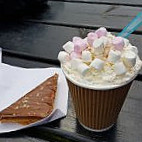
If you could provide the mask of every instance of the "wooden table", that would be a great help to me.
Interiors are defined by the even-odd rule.
[[[62,49],[62,45],[69,40],[74,36],[79,36],[84,37],[88,31],[96,29],[101,26],[105,26],[108,30],[116,34],[121,31],[126,24],[140,11],[142,10],[142,4],[140,0],[134,0],[136,1],[128,0],[118,0],[120,1],[112,0],[57,0],[52,1],[48,1],[48,7],[44,11],[32,14],[26,15],[19,20],[7,21],[0,21],[0,45],[3,49],[3,62],[9,64],[29,68],[45,67],[58,66],[59,68],[59,63],[57,59],[58,52]],[[5,134],[0,135],[0,141],[3,142],[19,141],[23,142],[54,141],[77,141],[84,142],[88,141],[103,142],[142,142],[142,98],[141,91],[142,85],[141,81],[142,79],[141,72],[138,77],[137,77],[132,86],[130,90],[127,98],[122,109],[117,122],[113,128],[106,132],[100,133],[91,132],[84,129],[78,122],[76,118],[70,95],[69,94],[69,98],[68,113],[66,117],[60,120],[55,121],[49,124],[24,130],[11,133]],[[142,49],[141,51],[142,43],[141,41],[142,37],[142,27],[141,27],[131,35],[129,39],[135,45],[139,48],[139,54],[142,58]]]

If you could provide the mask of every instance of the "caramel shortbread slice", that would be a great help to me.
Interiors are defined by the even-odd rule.
[[[57,82],[58,76],[56,73],[55,75],[49,78],[41,84],[34,89],[28,93],[23,97],[13,104],[11,105],[7,108],[0,112],[0,122],[3,123],[9,122],[13,123],[18,123],[26,125],[37,121],[46,117],[50,115],[53,110],[55,97],[57,88]]]

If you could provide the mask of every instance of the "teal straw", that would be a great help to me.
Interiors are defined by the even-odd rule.
[[[126,38],[128,38],[130,34],[136,30],[136,29],[142,25],[142,12],[141,12],[139,13],[138,13],[136,17],[121,31],[118,35],[119,36]]]

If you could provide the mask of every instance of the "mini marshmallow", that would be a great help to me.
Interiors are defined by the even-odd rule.
[[[104,36],[103,36],[99,39],[103,40],[104,45],[105,47],[108,43],[108,38]]]
[[[104,61],[100,59],[97,58],[95,59],[91,62],[90,67],[92,67],[96,69],[97,70],[101,70],[104,66]]]
[[[86,45],[87,48],[88,46],[88,44],[87,37],[83,39],[83,40]]]
[[[74,44],[76,42],[82,40],[81,38],[76,36],[75,38],[74,36],[72,40]]]
[[[83,62],[79,59],[72,59],[71,62],[71,68],[75,70],[77,70],[80,63],[81,65],[82,63]]]
[[[98,29],[98,31],[97,29],[95,33],[97,34],[98,38],[102,37],[103,36],[107,36],[107,32],[106,28],[102,27]]]
[[[104,52],[104,43],[102,39],[98,39],[93,42],[94,54],[97,55],[105,53]]]
[[[74,43],[74,51],[77,53],[81,53],[87,46],[86,42],[82,39],[83,40],[79,40]]]
[[[83,50],[87,48],[88,44],[86,41],[87,40],[82,39],[82,44]]]
[[[113,36],[111,32],[108,32],[107,34],[107,38],[111,39],[111,40],[115,38],[114,34]]]
[[[82,40],[84,40],[86,44],[88,44],[87,39],[87,37],[86,37]]]
[[[80,65],[79,63],[78,69],[77,67],[78,72],[82,74],[84,76],[89,69],[89,65],[88,67],[85,63],[81,63]]]
[[[123,60],[124,64],[128,67],[132,67],[135,66],[136,62],[136,59],[137,57],[135,53],[131,51],[127,51],[129,52],[125,52],[123,55]]]
[[[127,47],[129,48],[129,50],[133,52],[137,55],[138,54],[138,50],[137,47],[131,45]]]
[[[70,55],[71,59],[77,58],[81,58],[81,53],[72,52]]]
[[[80,45],[82,44],[81,41],[77,41],[76,43],[75,41],[74,48],[74,52],[79,53],[81,53],[83,51],[83,47]]]
[[[58,59],[61,63],[65,63],[65,62],[70,60],[69,54],[68,53],[64,51],[60,51],[58,55]]]
[[[130,44],[128,39],[124,38],[123,37],[124,43],[125,48],[126,47]]]
[[[122,51],[124,46],[124,39],[121,37],[115,37],[112,42],[113,45],[116,50]]]
[[[73,50],[74,52],[74,46],[73,42],[69,41],[63,45],[63,48],[66,52],[71,53]]]
[[[124,64],[122,63],[124,62],[118,62],[120,63],[116,63],[114,66],[114,70],[117,76],[118,75],[122,75],[126,73],[126,68]]]
[[[114,63],[118,61],[119,61],[119,60],[121,56],[121,52],[116,50],[117,51],[111,50],[109,51],[111,52],[109,52],[107,60],[110,62]]]
[[[91,32],[87,34],[87,42],[88,42],[90,46],[92,46],[95,39],[96,40],[98,38],[97,34],[93,32]]]
[[[92,56],[90,52],[91,51],[83,51],[82,54],[82,60],[85,62],[91,62],[92,60]]]

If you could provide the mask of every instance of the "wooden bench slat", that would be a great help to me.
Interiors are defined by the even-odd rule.
[[[4,23],[5,24],[0,24],[0,47],[2,47],[6,53],[7,49],[9,51],[18,53],[22,55],[26,54],[30,56],[35,56],[40,58],[49,59],[56,61],[57,61],[57,58],[59,51],[63,50],[62,47],[63,44],[72,39],[73,36],[84,36],[87,34],[88,30],[78,28],[74,28],[59,26],[55,26],[39,24],[31,23],[19,23],[15,24],[9,23],[9,25]],[[132,34],[130,37],[130,42],[139,48],[139,54],[142,58],[142,49],[141,51],[142,44],[141,39],[141,35],[136,35]]]
[[[33,60],[32,62],[32,60],[28,60],[24,58],[19,58],[14,56],[10,56],[4,53],[2,57],[2,62],[7,64],[20,67],[29,68],[47,68],[53,66],[52,64],[45,63]]]
[[[68,26],[88,27],[98,27],[103,26],[108,27],[114,29],[118,29],[120,30],[124,28],[137,14],[137,13],[141,11],[141,9],[140,7],[120,6],[111,5],[107,5],[101,4],[103,5],[95,4],[77,3],[65,2],[49,1],[48,3],[49,7],[45,12],[38,14],[40,15],[35,15],[33,18],[33,15],[28,17],[30,22],[31,21],[46,23],[57,24]],[[137,31],[141,32],[142,34],[142,27],[140,27]]]
[[[122,0],[117,1],[119,0],[49,0],[52,1],[58,1],[71,2],[86,3],[90,3],[103,4],[107,4],[118,5],[122,5],[129,6],[127,5],[131,6],[135,6],[140,7],[142,6],[142,4],[140,0],[134,0],[136,1],[132,0],[124,0],[126,1]]]

